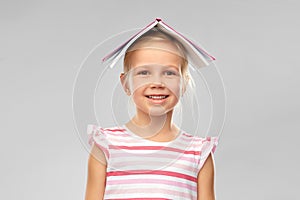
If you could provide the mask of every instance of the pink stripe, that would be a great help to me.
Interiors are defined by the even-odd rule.
[[[194,137],[192,135],[185,133],[182,134],[188,137]]]
[[[216,145],[214,145],[212,149],[212,153],[214,153],[216,149]]]
[[[197,188],[198,187],[187,184],[179,182],[166,180],[160,179],[146,179],[148,180],[140,179],[129,179],[125,180],[109,180],[107,181],[107,185],[111,185],[128,184],[161,184],[170,185],[178,187],[183,187],[193,191],[197,191]]]
[[[121,128],[116,128],[112,129],[106,128],[102,130],[113,132],[125,132],[125,129]]]
[[[130,175],[134,174],[134,175],[138,174],[151,175],[155,174],[156,175],[162,175],[171,176],[184,179],[195,182],[197,181],[197,178],[196,178],[192,176],[176,172],[172,172],[157,170],[149,171],[151,170],[130,170],[126,171],[117,171],[107,172],[107,177],[112,176],[117,176]]]
[[[121,146],[113,145],[109,145],[109,148],[112,149],[119,149],[136,150],[161,150],[177,152],[187,154],[199,155],[202,153],[198,151],[187,151],[176,148],[160,146]]]
[[[110,128],[105,128],[94,126],[93,129],[93,131],[100,132],[104,134],[108,134],[112,135],[121,136],[127,135],[127,136],[130,134],[127,134],[125,129],[120,128],[108,129]]]

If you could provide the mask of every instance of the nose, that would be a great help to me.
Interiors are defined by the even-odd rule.
[[[164,88],[165,86],[165,84],[161,82],[152,82],[151,84],[150,82],[150,87],[153,88]]]
[[[163,79],[159,73],[155,74],[154,74],[151,79],[150,85],[151,89],[153,87],[159,87],[157,88],[165,87],[164,82],[163,84]]]

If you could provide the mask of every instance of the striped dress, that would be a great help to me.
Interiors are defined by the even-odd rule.
[[[133,200],[146,199],[158,200],[169,199],[197,199],[197,175],[210,153],[215,151],[218,141],[218,137],[208,137],[204,138],[196,137],[181,130],[177,137],[171,142],[157,142],[141,138],[137,135],[131,132],[125,125],[108,128],[104,128],[90,124],[87,129],[90,145],[96,144],[104,153],[107,160],[106,185],[105,190],[104,199],[125,200],[129,199]]]

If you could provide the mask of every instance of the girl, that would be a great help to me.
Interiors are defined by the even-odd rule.
[[[190,199],[215,200],[214,187],[214,168],[213,153],[218,142],[218,137],[209,137],[201,138],[185,132],[175,125],[172,121],[174,108],[185,93],[187,87],[192,81],[188,68],[188,63],[183,46],[174,38],[161,32],[157,28],[153,28],[135,41],[126,51],[124,59],[124,72],[120,74],[120,80],[126,94],[132,98],[136,108],[136,112],[133,118],[123,125],[107,128],[100,127],[95,125],[88,125],[89,142],[92,146],[88,162],[88,176],[85,200],[114,199],[122,200],[129,199]]]

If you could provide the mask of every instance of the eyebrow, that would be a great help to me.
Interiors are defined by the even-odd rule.
[[[164,68],[164,69],[169,68],[175,69],[175,70],[179,72],[180,70],[180,68],[176,66],[172,65],[157,65],[155,66],[160,66]],[[141,68],[147,69],[152,66],[154,65],[152,64],[147,64],[143,65],[136,67],[140,69]]]
[[[177,71],[181,70],[180,69],[180,67],[177,67],[173,65],[166,65],[167,68],[172,68],[176,70]]]

